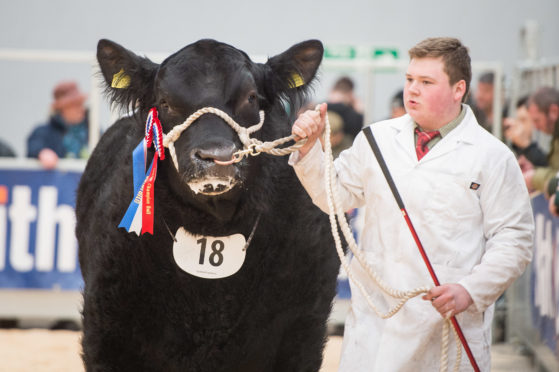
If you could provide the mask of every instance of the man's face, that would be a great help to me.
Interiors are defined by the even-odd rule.
[[[444,71],[444,64],[441,58],[413,58],[408,66],[404,91],[404,104],[408,113],[415,121],[419,125],[426,130],[431,130],[438,129],[453,120],[458,114],[460,110],[461,99],[465,91],[465,83],[463,79],[451,86],[448,75]]]
[[[526,106],[522,106],[518,107],[516,113],[516,121],[517,119],[519,125],[524,128],[524,130],[528,131],[529,129],[530,131],[533,126],[533,122],[531,117]]]
[[[76,104],[74,105],[69,105],[65,107],[60,110],[61,115],[68,124],[72,125],[81,123],[84,119],[86,114],[86,110],[84,106],[80,104]]]
[[[481,110],[486,112],[491,110],[493,105],[494,93],[494,88],[493,84],[483,82],[479,82],[477,88],[475,96],[475,103]]]
[[[542,132],[549,134],[553,134],[553,129],[554,123],[548,116],[545,112],[541,111],[536,104],[533,103],[528,106],[528,111],[531,117],[535,128]]]

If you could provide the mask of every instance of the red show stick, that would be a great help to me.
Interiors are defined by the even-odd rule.
[[[440,286],[440,283],[433,268],[422,244],[413,225],[390,173],[370,127],[366,127],[363,131],[373,151],[391,190],[394,197],[400,209],[419,250],[421,255],[433,281],[436,286]],[[480,370],[471,350],[458,322],[453,315],[450,319],[454,328],[455,329],[475,372],[479,372]]]

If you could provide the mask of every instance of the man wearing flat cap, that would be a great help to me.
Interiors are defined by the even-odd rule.
[[[27,140],[27,157],[38,158],[44,168],[49,169],[55,168],[59,158],[87,158],[88,130],[87,111],[85,105],[86,95],[80,92],[76,83],[71,81],[57,83],[53,91],[52,113],[48,122],[35,128]]]

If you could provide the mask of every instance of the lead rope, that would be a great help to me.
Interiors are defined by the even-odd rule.
[[[358,249],[352,233],[346,219],[339,200],[337,184],[335,181],[333,158],[330,137],[331,130],[328,115],[325,115],[325,135],[324,133],[326,163],[325,172],[325,181],[330,223],[338,255],[340,259],[341,263],[349,278],[365,298],[368,304],[378,316],[384,319],[391,317],[397,313],[408,300],[421,294],[428,292],[429,288],[425,287],[419,287],[415,289],[406,291],[395,290],[387,285],[375,272],[366,261],[361,250]],[[401,300],[386,313],[380,312],[367,293],[362,283],[355,278],[349,267],[348,259],[344,254],[338,229],[338,224],[336,224],[336,216],[340,228],[352,253],[359,263],[366,271],[369,277],[388,295]],[[450,320],[446,319],[443,325],[442,338],[440,371],[448,371],[448,353]],[[457,356],[453,371],[458,372],[461,361],[461,344],[455,330],[453,328],[456,342]]]
[[[330,222],[333,236],[340,261],[349,278],[360,291],[365,298],[368,304],[378,316],[384,319],[389,318],[396,314],[408,300],[421,294],[428,292],[429,288],[421,287],[406,291],[396,290],[388,286],[376,273],[366,261],[361,250],[358,249],[338,198],[338,191],[333,170],[333,159],[330,138],[331,129],[328,115],[325,115],[325,154],[327,158],[325,173],[325,180]],[[250,138],[250,135],[262,127],[265,117],[264,111],[259,111],[260,123],[247,128],[243,127],[237,123],[226,113],[221,110],[210,107],[205,107],[191,114],[183,123],[176,126],[168,133],[163,135],[163,146],[168,148],[175,166],[178,172],[178,163],[174,143],[189,126],[202,115],[209,113],[219,116],[237,132],[244,148],[234,153],[231,160],[227,161],[214,160],[217,164],[224,165],[240,162],[247,155],[255,156],[263,152],[278,156],[284,156],[296,151],[306,143],[307,139],[300,139],[294,135],[281,138],[274,141],[264,142],[254,138]],[[336,216],[343,234],[352,253],[373,281],[390,296],[401,300],[386,313],[382,313],[372,301],[361,282],[355,278],[349,267],[348,261],[343,252],[341,240],[336,222]],[[440,372],[448,370],[448,354],[450,322],[447,318],[443,324]],[[453,327],[456,344],[457,356],[453,372],[457,372],[460,366],[462,352],[459,338]],[[293,145],[283,148],[275,148],[289,141],[298,141]]]

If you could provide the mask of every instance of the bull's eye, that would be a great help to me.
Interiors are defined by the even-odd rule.
[[[248,98],[248,102],[251,103],[255,103],[257,100],[257,95],[253,93],[251,93]]]
[[[159,104],[160,108],[167,110],[171,109],[170,108],[169,104],[165,101],[161,101]]]

